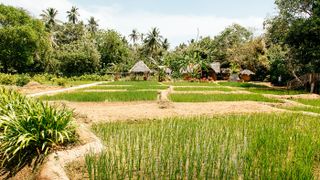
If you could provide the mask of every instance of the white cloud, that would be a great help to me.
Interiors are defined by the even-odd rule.
[[[74,4],[67,0],[0,0],[1,3],[21,7],[29,11],[32,15],[36,17],[45,9],[49,7],[53,7],[59,10],[58,19],[65,21],[66,19],[66,11],[70,9],[74,5],[78,6],[82,21],[86,21],[90,16],[94,16],[99,22],[101,28],[111,28],[115,29],[124,35],[128,35],[135,27],[140,32],[146,33],[152,27],[158,27],[164,37],[168,38],[172,45],[177,45],[182,42],[186,42],[192,38],[196,38],[198,28],[200,32],[200,36],[212,36],[216,35],[226,27],[234,23],[238,23],[244,26],[256,29],[258,33],[262,33],[262,25],[264,18],[258,17],[238,18],[229,18],[214,16],[188,16],[180,15],[160,14],[156,14],[149,12],[137,12],[133,13],[125,12],[119,5],[109,6],[95,6],[83,7],[79,4]]]

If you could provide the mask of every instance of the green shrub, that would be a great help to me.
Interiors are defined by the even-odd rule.
[[[27,84],[31,81],[31,77],[29,75],[23,74],[21,75],[19,75],[17,79],[16,84],[18,86],[23,86]]]
[[[0,88],[0,169],[4,169],[12,171],[17,170],[36,157],[42,157],[47,154],[54,148],[59,148],[59,147],[75,141],[76,140],[75,127],[72,122],[73,112],[66,109],[58,109],[37,100],[27,98],[14,91],[3,88]]]
[[[68,81],[64,78],[54,78],[53,81],[59,86],[66,86],[67,82]]]
[[[0,84],[3,85],[15,85],[17,81],[17,76],[15,75],[0,73]]]

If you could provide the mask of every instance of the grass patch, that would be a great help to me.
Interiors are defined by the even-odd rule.
[[[231,89],[226,87],[214,86],[212,87],[174,87],[174,90],[177,91],[219,91],[230,92],[234,90]]]
[[[295,101],[296,101],[303,104],[308,105],[319,107],[320,107],[320,99],[295,99]]]
[[[237,115],[210,117],[184,118],[175,118],[158,121],[132,122],[120,122],[94,125],[93,130],[103,141],[108,148],[99,155],[86,155],[85,160],[89,179],[314,179],[313,171],[320,152],[320,128],[318,118],[298,114],[254,114],[252,115]]]
[[[42,100],[54,101],[57,100],[64,100],[76,102],[109,102],[124,101],[122,102],[131,101],[141,101],[156,100],[157,98],[157,92],[155,91],[147,91],[141,92],[137,91],[119,92],[82,92],[76,91],[78,92],[63,93],[51,96],[43,96],[39,98]]]
[[[281,89],[267,88],[249,88],[245,90],[255,93],[262,94],[282,95],[293,95],[304,94],[306,93],[302,91],[290,90]]]
[[[213,82],[214,83],[202,82],[192,82],[183,81],[179,82],[165,82],[164,84],[176,86],[218,86],[218,84]]]
[[[235,82],[220,82],[217,84],[219,84],[223,86],[235,87],[250,88],[268,88],[268,86],[251,83],[247,83]]]
[[[280,102],[279,100],[275,99],[268,98],[263,96],[264,95],[256,94],[170,94],[169,98],[173,101],[176,102],[205,102],[224,101],[251,101],[270,102]]]

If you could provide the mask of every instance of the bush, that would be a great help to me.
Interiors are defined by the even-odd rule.
[[[19,76],[18,77],[16,83],[17,86],[23,86],[27,84],[31,81],[31,77],[28,75],[23,74]]]
[[[51,150],[75,141],[76,139],[75,127],[72,122],[73,112],[66,109],[58,109],[37,100],[27,98],[14,91],[3,88],[0,88],[0,169],[4,169],[12,171],[18,170],[25,165],[30,162],[36,157],[42,157],[48,154]]]
[[[53,81],[59,86],[66,86],[67,82],[68,81],[64,78],[54,78]]]
[[[0,73],[0,84],[3,85],[15,85],[17,81],[17,75],[13,75],[9,74]]]

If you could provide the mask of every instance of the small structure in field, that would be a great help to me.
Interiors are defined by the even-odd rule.
[[[184,80],[188,80],[191,79],[194,74],[198,72],[196,72],[199,68],[199,64],[191,64],[187,65],[187,66],[180,69],[180,73],[182,74]]]
[[[244,69],[246,70],[242,70],[240,73],[240,76],[241,80],[245,81],[246,82],[250,81],[251,79],[251,75],[255,75],[255,73],[247,69]]]
[[[144,76],[144,80],[147,80],[149,76],[149,75],[152,71],[149,68],[143,61],[140,61],[136,63],[129,71],[130,74],[135,76],[136,78],[137,74],[139,77],[139,75],[142,76],[140,75]]]
[[[201,78],[205,78],[207,79],[216,81],[217,79],[218,74],[222,73],[221,72],[220,66],[221,66],[220,62],[214,62],[209,64],[204,68],[203,66],[201,70],[202,76]]]

